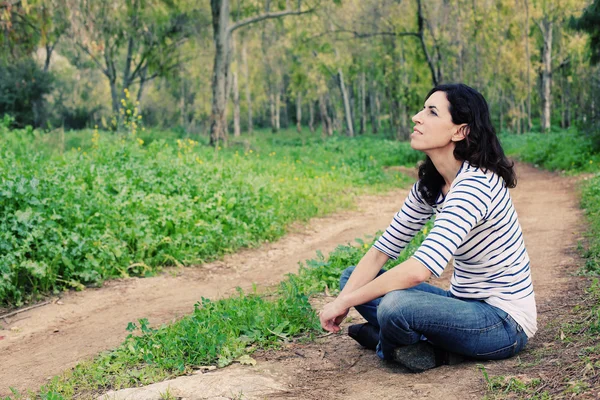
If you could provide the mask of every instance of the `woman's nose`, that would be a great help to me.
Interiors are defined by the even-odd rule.
[[[419,112],[412,117],[412,121],[415,123],[421,123],[422,121],[421,116],[421,112]]]

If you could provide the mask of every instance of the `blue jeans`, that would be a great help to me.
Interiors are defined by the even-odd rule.
[[[358,312],[370,323],[379,328],[380,332],[376,355],[384,359],[392,359],[393,350],[398,347],[416,343],[420,340],[426,340],[440,348],[475,359],[488,360],[503,359],[513,356],[523,349],[528,339],[521,326],[514,321],[512,317],[502,310],[479,300],[457,298],[448,291],[423,283],[412,288],[390,292],[382,297],[355,307]],[[344,271],[340,279],[340,285],[343,289],[355,267],[351,266]],[[378,275],[384,274],[383,269]]]

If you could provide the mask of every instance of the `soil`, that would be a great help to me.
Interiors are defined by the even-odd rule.
[[[307,225],[295,225],[287,236],[275,243],[267,243],[257,249],[247,249],[215,262],[191,268],[174,269],[152,278],[110,281],[101,288],[65,294],[60,300],[16,315],[1,321],[0,339],[0,396],[9,394],[8,387],[36,390],[49,378],[100,352],[117,346],[125,338],[127,322],[147,317],[153,326],[171,321],[193,310],[192,305],[202,297],[217,298],[230,295],[236,287],[249,288],[253,282],[263,287],[278,282],[288,273],[297,271],[298,263],[315,256],[316,249],[326,254],[338,245],[385,229],[407,194],[407,190],[396,190],[387,194],[357,198],[355,210],[312,220]],[[277,352],[263,352],[253,355],[259,363],[254,367],[237,365],[164,383],[154,393],[149,387],[140,392],[131,389],[121,394],[111,394],[109,398],[156,398],[168,388],[182,387],[180,398],[287,398],[316,399],[329,398],[462,399],[481,398],[485,390],[482,374],[475,363],[469,362],[450,367],[442,367],[419,374],[412,374],[401,368],[378,360],[374,353],[363,349],[345,335],[329,335],[309,344],[290,343]],[[580,278],[573,275],[580,262],[575,250],[584,226],[574,180],[520,164],[516,167],[520,183],[511,193],[523,231],[530,258],[538,308],[540,333],[531,340],[526,353],[543,345],[545,327],[556,314],[547,312],[569,304],[569,298],[580,292]],[[511,370],[518,362],[518,358],[508,360],[482,363],[490,374]],[[431,283],[448,288],[451,272]],[[196,389],[184,389],[183,381],[194,382]],[[202,395],[194,394],[202,387]]]

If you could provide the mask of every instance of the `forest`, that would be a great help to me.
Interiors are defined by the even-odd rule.
[[[410,119],[430,88],[442,82],[463,82],[479,89],[488,98],[497,129],[519,133],[568,127],[597,120],[600,72],[597,64],[597,25],[592,12],[582,16],[590,1],[583,0],[381,1],[231,1],[141,0],[106,2],[92,0],[4,1],[0,7],[2,35],[0,112],[14,116],[13,125],[67,130],[98,127],[102,130],[120,130],[124,122],[125,102],[134,102],[145,127],[180,130],[189,134],[211,136],[211,143],[266,128],[274,132],[292,126],[321,129],[325,136],[338,132],[348,136],[384,132],[387,137],[403,140],[408,138]]]

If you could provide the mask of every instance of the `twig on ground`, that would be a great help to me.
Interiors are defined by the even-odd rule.
[[[53,300],[49,300],[38,304],[11,312],[0,316],[0,318],[4,319],[11,316],[37,308],[51,303],[52,301]]]
[[[327,337],[334,334],[333,332],[329,332],[324,334],[323,334],[319,336],[316,337],[318,338],[322,338]]]

